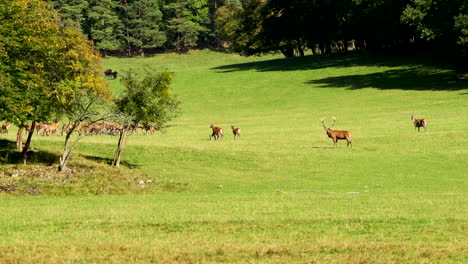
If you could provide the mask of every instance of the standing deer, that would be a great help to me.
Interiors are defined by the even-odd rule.
[[[334,146],[336,149],[336,144],[338,140],[346,140],[347,142],[347,148],[350,144],[352,148],[351,133],[348,131],[340,131],[331,129],[326,127],[324,118],[322,118],[321,121],[322,124],[329,138],[330,138],[333,140]],[[334,116],[332,126],[330,127],[333,127],[336,121],[336,119]]]
[[[210,141],[213,137],[216,141],[217,140],[221,137],[223,137],[224,133],[224,129],[216,126],[212,124],[211,123],[210,128],[212,128],[212,134],[210,136]]]
[[[425,133],[427,130],[427,120],[425,119],[415,119],[415,115],[413,115],[415,114],[411,115],[411,120],[413,123],[415,127],[415,131],[417,127],[419,133],[420,130],[420,127],[424,127]]]
[[[240,128],[235,128],[234,125],[231,125],[232,131],[234,136],[234,140],[239,137],[241,132]]]
[[[1,133],[4,134],[8,134],[9,127],[12,125],[10,123],[6,123],[2,125],[1,129]]]

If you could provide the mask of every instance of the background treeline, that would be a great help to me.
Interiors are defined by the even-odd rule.
[[[49,1],[63,16],[62,20],[67,24],[77,26],[94,42],[96,47],[105,54],[110,52],[132,55],[158,50],[174,49],[180,52],[195,47],[227,48],[244,55],[256,55],[280,51],[287,57],[304,55],[307,50],[315,53],[345,52],[349,49],[386,50],[403,50],[413,52],[422,50],[449,54],[464,55],[468,54],[468,1],[464,0],[286,0],[55,0]]]

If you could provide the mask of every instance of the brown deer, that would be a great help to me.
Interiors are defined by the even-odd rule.
[[[231,125],[232,131],[234,136],[234,140],[239,137],[241,132],[240,128],[235,128],[234,125]]]
[[[55,135],[57,133],[59,124],[55,121],[56,122],[47,124],[46,129],[47,127],[46,131],[46,133],[49,137],[49,135]]]
[[[47,131],[47,124],[45,123],[36,123],[35,130],[36,128],[36,134],[39,135],[45,135]],[[29,132],[29,129],[28,130]]]
[[[156,130],[157,129],[153,126],[149,124],[145,123],[140,125],[142,129],[144,134],[146,135],[150,134],[154,134]]]
[[[415,131],[417,127],[419,133],[420,130],[420,127],[423,127],[426,133],[427,129],[427,120],[425,119],[415,119],[415,115],[413,115],[415,114],[411,115],[411,120],[413,123],[415,127]]]
[[[9,127],[12,125],[10,123],[6,123],[2,125],[0,133],[1,132],[3,134],[8,134]]]
[[[58,123],[56,122],[52,123],[40,123],[36,125],[37,136],[38,135],[46,135],[48,136],[56,134],[56,133],[58,129]]]
[[[224,129],[216,126],[212,124],[211,123],[210,128],[212,128],[212,134],[210,136],[210,141],[213,137],[216,141],[217,140],[221,137],[223,137],[224,133]]]
[[[346,140],[347,142],[347,147],[351,145],[352,148],[352,146],[351,133],[348,131],[340,131],[331,129],[326,127],[324,118],[322,118],[321,121],[324,128],[328,137],[332,139],[334,143],[334,147],[336,148],[336,144],[338,140]],[[332,127],[334,126],[336,119],[334,116],[333,121],[331,128]]]

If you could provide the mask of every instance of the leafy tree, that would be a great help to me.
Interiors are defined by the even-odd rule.
[[[457,33],[458,39],[457,43],[461,46],[465,54],[467,54],[468,52],[468,14],[462,14],[463,13],[460,14],[454,18],[455,22],[455,29]],[[468,6],[467,4],[467,8],[468,10]]]
[[[208,30],[206,26],[209,22],[208,9],[206,0],[167,0],[164,6],[164,12],[166,24],[166,29],[168,36],[171,45],[175,47],[177,51],[181,51],[187,49],[187,48],[196,46],[200,36],[203,32],[207,32]]]
[[[233,26],[235,27],[236,23],[232,21],[235,13],[242,9],[242,4],[240,0],[223,0],[225,1],[217,0],[212,0],[211,2],[212,24],[213,22],[212,29],[215,35],[216,47],[220,48],[222,42],[226,42],[228,39],[228,34],[233,30]]]
[[[84,122],[91,124],[96,122],[105,118],[105,113],[109,112],[104,106],[109,104],[111,97],[111,93],[102,77],[103,70],[101,64],[101,58],[89,41],[86,41],[80,33],[72,30],[67,30],[66,37],[63,38],[63,47],[65,48],[62,52],[63,60],[62,58],[63,67],[68,67],[70,71],[63,74],[64,80],[58,84],[57,94],[56,111],[58,115],[65,116],[72,124],[72,128],[68,130],[65,139],[64,149],[58,169],[61,171],[68,171],[68,162],[71,156],[72,151],[81,138],[81,135],[77,136],[71,144],[72,134],[77,127]]]
[[[159,0],[123,0],[119,6],[120,14],[124,25],[123,36],[127,45],[128,54],[130,55],[133,49],[138,49],[140,55],[144,55],[144,48],[153,48],[162,47],[166,40],[165,34],[160,28],[162,21],[162,13],[159,9]]]
[[[433,45],[435,49],[442,50],[447,50],[456,49],[458,42],[459,48],[465,46],[464,38],[467,34],[466,20],[468,9],[468,3],[464,0],[411,0],[402,13],[401,18],[401,22],[412,27],[417,38],[424,40]]]
[[[61,16],[61,22],[69,26],[80,28],[85,32],[87,32],[86,15],[85,15],[89,5],[87,0],[54,0],[50,1],[54,8],[58,10]]]
[[[228,13],[225,20],[230,20],[225,25],[223,32],[225,32],[228,38],[229,48],[233,51],[247,56],[256,54],[260,54],[264,52],[268,52],[271,51],[263,47],[261,40],[258,36],[261,31],[261,18],[260,13],[264,1],[260,0],[244,0],[242,9],[238,9],[231,13]]]
[[[173,96],[170,86],[173,77],[172,73],[164,70],[158,71],[154,69],[146,68],[142,75],[133,70],[124,73],[121,80],[126,88],[123,96],[115,100],[116,106],[116,115],[124,126],[121,130],[117,148],[115,154],[113,164],[115,166],[119,166],[123,149],[125,148],[128,134],[132,128],[136,128],[138,124],[143,124],[157,128],[159,130],[164,130],[166,124],[179,114],[179,108],[180,102]]]
[[[122,35],[122,31],[123,25],[116,10],[117,3],[112,0],[90,0],[90,6],[88,12],[90,28],[90,38],[94,41],[96,48],[104,52],[109,51],[117,51],[122,49],[125,45]]]
[[[101,75],[102,71],[98,55],[94,53],[92,47],[75,28],[64,27],[59,18],[57,13],[47,7],[46,3],[40,0],[22,0],[10,1],[0,0],[0,64],[0,75],[6,76],[0,79],[0,118],[8,120],[22,128],[28,123],[32,122],[28,137],[22,152],[23,163],[27,162],[27,155],[36,122],[47,121],[60,115],[61,109],[74,101],[73,97],[83,90],[94,91],[95,96],[104,96],[109,93]],[[18,135],[22,134],[22,129],[18,129]]]

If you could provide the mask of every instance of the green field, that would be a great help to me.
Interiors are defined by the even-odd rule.
[[[182,115],[173,121],[165,134],[131,136],[122,157],[123,172],[135,172],[131,180],[136,187],[140,180],[153,182],[124,195],[36,195],[22,196],[0,193],[0,263],[401,263],[468,263],[468,183],[468,85],[467,74],[433,62],[428,58],[402,58],[370,55],[324,56],[284,59],[278,56],[245,58],[238,55],[195,50],[189,54],[161,54],[144,58],[105,58],[103,66],[121,72],[129,68],[162,67],[175,73],[173,88],[182,103]],[[99,168],[107,167],[105,161],[112,158],[118,138],[110,136],[91,136],[83,139],[76,152],[81,155],[73,160],[71,165],[87,157],[100,163]],[[350,130],[353,136],[353,147],[348,149],[343,141],[334,149],[319,120],[324,116],[329,125],[333,116],[337,117],[336,128]],[[59,154],[62,147],[63,137],[33,137],[32,149]],[[418,133],[410,121],[411,114],[428,119],[428,131]],[[208,141],[211,123],[226,129],[225,137],[218,141]],[[230,129],[231,123],[242,129],[241,139],[234,141]],[[118,80],[109,80],[110,87],[117,95],[123,88]],[[13,132],[0,136],[3,141],[16,139]],[[4,168],[15,166],[5,163]]]

